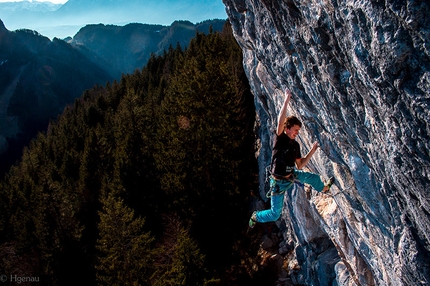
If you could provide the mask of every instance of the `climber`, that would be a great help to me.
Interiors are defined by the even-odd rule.
[[[285,91],[285,101],[278,117],[276,137],[274,141],[274,146],[272,150],[272,157],[270,183],[270,189],[269,193],[271,198],[271,209],[259,211],[254,211],[249,221],[249,225],[252,229],[257,222],[265,222],[276,221],[280,217],[282,210],[284,198],[284,193],[293,187],[295,182],[299,182],[309,184],[318,192],[327,192],[330,188],[334,181],[333,176],[324,184],[319,175],[310,172],[300,171],[308,162],[319,146],[317,142],[314,143],[311,149],[306,156],[301,157],[300,146],[295,139],[299,133],[302,124],[298,118],[294,116],[286,116],[287,110],[287,106],[292,97],[292,93],[287,89]]]

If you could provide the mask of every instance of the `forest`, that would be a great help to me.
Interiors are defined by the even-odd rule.
[[[246,234],[251,190],[257,189],[257,163],[255,157],[255,110],[253,98],[242,64],[242,53],[232,34],[228,22],[222,32],[197,33],[186,49],[171,47],[159,56],[152,55],[147,65],[131,74],[123,75],[119,82],[115,81],[88,90],[61,114],[56,121],[51,122],[46,132],[39,134],[23,152],[22,159],[11,168],[0,185],[0,274],[38,277],[41,285],[156,285],[253,285],[258,280],[250,265],[257,248],[251,244],[252,237]]]

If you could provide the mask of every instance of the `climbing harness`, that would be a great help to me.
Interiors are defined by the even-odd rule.
[[[273,196],[283,195],[287,189],[290,189],[293,184],[296,183],[300,183],[300,182],[296,180],[296,174],[292,173],[291,178],[283,179],[277,179],[272,175],[268,178],[270,178],[274,179],[270,182],[270,188],[268,192],[266,193],[266,197],[269,198]],[[277,181],[282,184],[286,183],[290,183],[281,190],[280,191],[280,187]]]

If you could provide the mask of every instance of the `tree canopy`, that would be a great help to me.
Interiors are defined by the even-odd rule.
[[[0,258],[0,273],[18,273],[17,269],[28,275],[38,276],[44,285],[64,285],[80,283],[110,285],[161,285],[160,276],[167,285],[215,285],[233,265],[240,265],[240,255],[236,245],[248,218],[246,199],[251,188],[255,187],[256,161],[254,154],[254,134],[255,110],[251,93],[242,65],[242,54],[232,35],[231,28],[227,25],[222,33],[197,34],[185,51],[179,46],[170,48],[161,56],[152,55],[145,67],[104,86],[96,86],[87,91],[54,122],[25,149],[21,162],[12,168],[0,185],[0,253],[10,253]]]

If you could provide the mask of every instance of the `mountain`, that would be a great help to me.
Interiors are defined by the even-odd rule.
[[[185,21],[176,21],[170,26],[138,24],[130,24],[125,26],[105,25],[90,25],[83,27],[75,37],[70,40],[70,44],[58,39],[50,40],[34,31],[24,30],[13,32],[8,31],[0,20],[0,34],[0,178],[20,156],[23,146],[27,145],[37,132],[46,130],[48,121],[56,118],[66,105],[71,103],[87,89],[96,84],[104,84],[115,79],[119,80],[122,74],[131,73],[145,65],[152,54],[161,54],[171,46],[175,48],[178,43],[185,48],[198,31],[208,33],[211,26],[213,31],[221,31],[226,20],[210,20],[195,24]]]
[[[17,158],[21,152],[23,146],[40,131],[46,129],[49,120],[56,117],[69,104],[73,103],[74,99],[80,96],[82,92],[97,83],[104,84],[114,78],[110,74],[97,65],[93,63],[85,56],[66,42],[56,39],[52,41],[34,31],[26,30],[11,32],[6,29],[4,25],[0,20],[0,151],[1,171],[4,172]]]
[[[51,38],[55,37],[60,38],[64,38],[75,35],[80,28],[88,24],[97,24],[101,23],[108,24],[123,25],[134,22],[141,23],[168,25],[177,20],[184,20],[196,23],[204,21],[208,19],[225,19],[226,17],[224,4],[220,0],[186,1],[168,1],[164,0],[158,1],[153,0],[147,1],[142,1],[134,0],[130,1],[118,0],[90,0],[86,1],[76,0],[70,0],[55,11],[32,11],[25,9],[18,8],[18,6],[12,11],[13,4],[9,3],[9,10],[3,10],[0,4],[0,17],[8,26],[9,31],[21,28],[36,30],[40,33]]]
[[[307,192],[301,187],[285,194],[284,211],[279,224],[283,239],[274,253],[282,253],[283,271],[290,273],[290,279],[297,285],[430,285],[430,279],[430,75],[430,38],[430,1],[318,1],[318,5],[311,5],[307,2],[278,0],[270,1],[246,0],[242,1],[224,0],[236,39],[244,52],[245,68],[255,96],[259,121],[259,151],[261,194],[263,198],[266,193],[264,170],[270,163],[272,135],[277,115],[282,105],[284,88],[289,88],[293,92],[289,113],[298,116],[304,124],[299,138],[305,155],[315,140],[322,147],[314,155],[308,168],[326,178],[335,175],[336,182],[329,195],[319,194],[311,190]]]
[[[9,30],[24,29],[38,30],[43,33],[47,27],[52,26],[50,23],[52,20],[51,15],[63,5],[61,4],[55,4],[48,2],[30,1],[22,1],[18,2],[8,2],[0,3],[0,18],[3,22],[7,24]]]
[[[144,66],[152,53],[159,55],[168,50],[170,45],[174,47],[178,44],[182,47],[188,46],[189,42],[195,35],[197,31],[209,34],[211,26],[213,31],[221,31],[225,24],[225,20],[218,20],[214,19],[195,24],[188,21],[175,21],[169,26],[142,24],[135,23],[122,26],[97,24],[99,25],[88,25],[83,28],[68,42],[79,50],[94,62],[101,66],[112,74],[118,80],[122,73],[131,73],[136,69]]]

